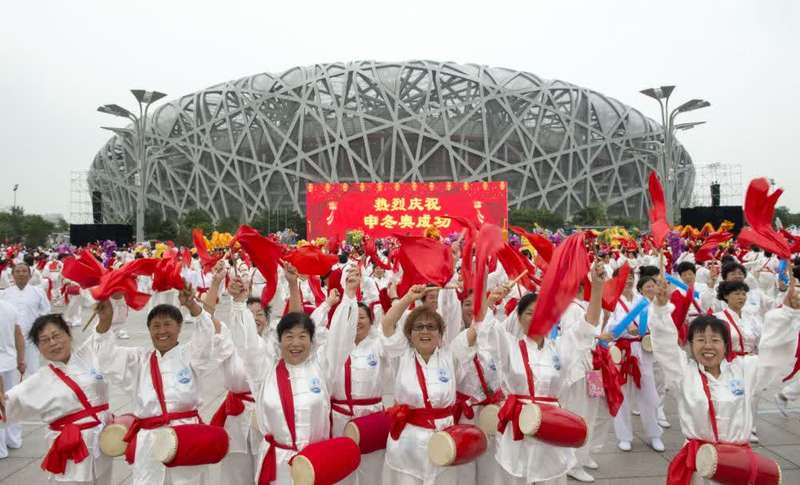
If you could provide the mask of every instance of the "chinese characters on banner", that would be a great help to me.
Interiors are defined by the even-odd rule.
[[[423,182],[401,183],[388,182],[368,183],[306,184],[307,238],[343,236],[349,230],[360,229],[369,235],[380,238],[397,234],[422,235],[429,226],[437,227],[442,235],[462,230],[460,226],[445,215],[460,216],[477,224],[490,223],[505,227],[507,222],[507,186],[504,181],[494,182]]]

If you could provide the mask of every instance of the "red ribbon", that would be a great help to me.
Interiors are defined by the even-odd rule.
[[[417,426],[428,429],[435,429],[435,420],[453,416],[453,406],[441,408],[412,408],[407,405],[401,404],[389,408],[385,411],[392,421],[392,425],[390,431],[390,435],[394,440],[398,440],[403,430],[408,423]]]
[[[641,341],[641,338],[634,338],[630,339],[626,338],[621,338],[616,341],[616,345],[623,353],[623,360],[620,365],[619,382],[623,385],[627,383],[628,375],[632,376],[635,384],[637,388],[641,388],[641,370],[640,370],[638,358],[631,353],[631,343],[637,341]]]
[[[255,402],[250,392],[246,392],[236,393],[229,391],[225,399],[214,414],[209,424],[213,426],[224,427],[226,420],[228,416],[239,416],[244,412],[245,408],[244,401],[251,402]]]
[[[270,434],[265,435],[264,439],[269,445],[267,452],[263,460],[258,482],[259,485],[265,485],[275,480],[277,471],[277,466],[275,449],[278,448],[297,451],[293,393],[290,376],[284,360],[281,358],[276,367],[276,381],[284,417],[291,436],[292,441],[291,445],[279,443],[274,440],[274,436]]]

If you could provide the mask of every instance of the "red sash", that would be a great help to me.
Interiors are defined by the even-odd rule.
[[[109,410],[108,402],[93,407],[84,392],[76,382],[60,369],[49,363],[49,368],[61,381],[71,389],[82,406],[82,410],[64,416],[50,423],[49,429],[60,432],[53,442],[47,454],[40,465],[42,469],[55,474],[63,474],[66,469],[67,460],[71,460],[76,464],[81,462],[89,456],[89,452],[81,433],[82,430],[92,428],[103,424],[96,414]],[[94,418],[90,421],[77,424],[75,422],[88,417]]]
[[[633,338],[621,338],[615,341],[615,345],[623,352],[623,359],[620,365],[620,371],[619,375],[620,381],[623,385],[627,383],[628,375],[632,377],[637,388],[641,388],[641,371],[638,358],[632,354],[631,348],[632,342],[641,342],[641,337],[635,337]]]
[[[276,381],[284,417],[292,440],[291,445],[277,442],[272,434],[268,434],[264,436],[265,441],[269,444],[267,451],[263,460],[258,480],[258,485],[266,485],[275,480],[277,471],[276,448],[297,451],[293,393],[289,372],[283,359],[281,359],[276,366]]]
[[[214,414],[209,424],[213,426],[224,427],[227,417],[232,416],[239,416],[245,411],[245,401],[253,403],[254,399],[249,391],[245,392],[237,393],[230,391],[227,394],[225,399]]]
[[[122,440],[128,443],[125,454],[126,461],[130,464],[134,464],[138,431],[141,429],[151,430],[170,424],[174,420],[193,418],[197,418],[202,424],[202,421],[196,409],[187,411],[177,412],[168,412],[166,405],[164,394],[162,378],[155,350],[150,355],[150,369],[151,379],[161,410],[162,414],[157,416],[142,418],[136,417],[133,423]]]
[[[352,399],[351,359],[349,355],[344,366],[344,377],[345,399],[339,399],[331,398],[331,409],[345,416],[354,416],[353,407],[379,404],[383,401],[380,396],[368,398]],[[342,406],[347,406],[346,408]]]
[[[412,408],[405,404],[396,405],[386,410],[387,414],[392,418],[392,425],[390,433],[392,439],[398,440],[406,424],[411,424],[428,429],[435,429],[435,420],[449,417],[454,415],[454,406],[450,406],[441,408],[434,408],[430,402],[427,387],[423,370],[415,355],[416,376],[423,398],[424,408]]]
[[[690,485],[692,480],[692,476],[696,469],[696,464],[695,460],[698,449],[704,444],[709,442],[697,439],[689,439],[678,453],[669,464],[667,478],[667,485]],[[719,439],[715,408],[710,393],[707,377],[702,371],[698,369],[701,379],[704,393],[706,397],[708,405],[708,413],[714,437],[714,443],[721,443]],[[748,443],[725,443],[749,449],[750,459],[750,475],[745,483],[755,483],[755,479],[757,474],[757,467],[755,457]]]
[[[522,440],[524,436],[519,425],[519,418],[523,405],[530,402],[558,403],[558,399],[551,396],[535,396],[535,383],[533,374],[529,362],[529,356],[525,342],[522,338],[518,342],[525,370],[529,393],[527,395],[523,394],[512,394],[506,397],[505,401],[498,413],[498,424],[497,431],[503,434],[508,423],[512,422],[512,433],[514,441]]]
[[[606,400],[611,416],[616,416],[624,400],[624,396],[621,387],[624,376],[620,376],[620,372],[614,364],[612,360],[608,349],[597,344],[592,351],[592,359],[593,369],[601,371]]]
[[[739,327],[731,315],[726,308],[723,312],[726,318],[730,324],[735,330],[739,338],[739,351],[737,352],[731,349],[731,353],[735,355],[743,356],[748,354],[744,348],[744,338],[742,333]]]

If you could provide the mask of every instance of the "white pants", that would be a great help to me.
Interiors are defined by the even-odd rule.
[[[15,448],[20,448],[22,445],[22,424],[7,424],[4,420],[0,422],[0,458],[4,458],[8,456],[8,447]],[[20,382],[19,377],[19,372],[15,369],[0,373],[0,376],[3,380],[4,389],[7,391],[12,388]]]
[[[47,484],[52,485],[111,485],[112,481],[112,470],[110,466],[107,471],[91,481],[57,481],[52,474],[50,475]]]
[[[493,482],[486,482],[501,485],[567,485],[567,479],[566,474],[549,480],[533,482],[527,482],[524,478],[510,475],[502,466],[498,466],[495,468],[496,472]]]
[[[628,396],[635,395],[645,436],[649,440],[660,437],[663,431],[657,421],[657,412],[659,400],[652,374],[642,372],[641,379],[641,389],[637,388],[630,375],[623,389],[625,398],[614,420],[614,430],[618,441],[633,441],[633,431],[631,419],[631,411]]]
[[[411,475],[396,470],[388,466],[384,465],[383,470],[383,485],[422,485],[424,481]],[[443,471],[438,475],[432,485],[458,485],[458,473],[456,467],[443,467]]]
[[[254,473],[255,471],[253,454],[248,453],[228,453],[220,464],[221,476],[221,482],[227,485],[253,485],[255,482]]]
[[[586,378],[584,378],[572,384],[560,398],[562,407],[582,417],[586,423],[589,435],[585,444],[576,450],[576,457],[577,461],[576,465],[573,469],[581,468],[587,464],[590,458],[592,438],[600,406],[600,400],[603,398],[593,398],[588,395]]]
[[[487,450],[476,460],[456,467],[458,475],[458,485],[480,485],[492,483],[496,474],[495,469],[499,466],[494,457],[496,450],[496,442],[492,435],[487,438]]]
[[[385,459],[385,452],[381,449],[368,454],[361,455],[361,461],[358,468],[353,473],[343,480],[337,483],[341,485],[380,485],[382,479],[382,475]]]

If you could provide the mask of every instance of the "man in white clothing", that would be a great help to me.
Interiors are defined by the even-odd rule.
[[[16,309],[9,303],[0,300],[0,377],[3,381],[3,388],[7,390],[18,384],[21,376],[25,371],[24,354],[24,339],[18,322],[19,318]],[[0,459],[8,457],[8,448],[18,449],[22,446],[22,426],[18,424],[6,424],[3,420],[0,424]]]
[[[19,318],[18,323],[23,335],[27,336],[34,321],[39,316],[50,313],[51,308],[46,296],[41,289],[30,284],[31,270],[27,264],[19,263],[14,266],[12,273],[13,284],[0,293],[0,299],[10,303],[17,311]],[[29,339],[25,339],[25,367],[27,372],[35,372],[39,367],[39,350]]]

